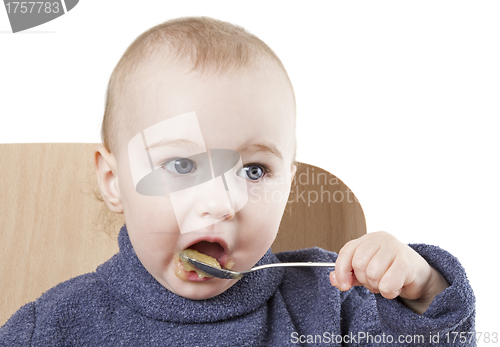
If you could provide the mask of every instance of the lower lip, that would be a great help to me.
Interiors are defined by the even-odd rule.
[[[194,271],[186,271],[184,268],[182,261],[179,258],[177,261],[177,267],[176,272],[178,275],[176,276],[182,279],[182,280],[194,282],[203,282],[208,281],[214,278],[215,277],[204,277],[200,276]]]
[[[213,279],[213,277],[201,277],[194,271],[188,271],[186,275],[186,280],[191,281],[198,282],[202,282],[207,281]]]

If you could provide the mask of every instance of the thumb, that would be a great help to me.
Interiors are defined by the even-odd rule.
[[[338,287],[337,282],[335,271],[332,271],[329,276],[332,286]],[[361,286],[364,285],[360,283],[357,279],[353,272],[351,272],[352,278],[352,282],[351,287],[354,286]],[[350,287],[346,289],[344,289],[344,291],[350,289]],[[338,289],[342,290],[341,288]]]

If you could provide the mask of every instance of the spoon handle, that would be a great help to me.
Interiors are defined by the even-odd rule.
[[[239,273],[243,274],[267,268],[278,267],[335,267],[335,263],[315,262],[293,262],[289,263],[275,263],[258,266],[246,271],[242,271]]]

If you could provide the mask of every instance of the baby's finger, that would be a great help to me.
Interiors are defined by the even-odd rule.
[[[338,257],[336,261],[335,272],[336,282],[339,289],[343,291],[347,290],[351,287],[353,283],[352,264],[352,258],[356,249],[361,242],[359,238],[348,242],[342,248],[339,252]]]
[[[372,259],[378,252],[380,248],[380,245],[369,242],[362,242],[356,249],[353,256],[352,262],[352,266],[354,274],[358,281],[359,285],[372,284],[368,282],[366,271],[367,271],[367,266],[371,263]],[[353,284],[353,286],[358,284]]]
[[[393,299],[400,295],[404,285],[406,278],[406,273],[407,269],[404,262],[398,260],[397,256],[393,263],[385,273],[381,279],[378,285],[378,289],[383,297],[389,299]]]
[[[352,273],[351,272],[352,278],[352,283],[351,285],[352,287],[357,286],[364,286],[372,292],[374,293],[378,293],[378,290],[377,290],[373,288],[368,285],[364,285],[358,281],[358,280],[354,274]],[[335,271],[332,271],[329,276],[332,286],[338,287],[338,283],[337,283]]]
[[[335,271],[331,271],[333,272],[330,272],[329,278],[332,286],[337,286],[337,282],[336,278]]]
[[[372,288],[379,288],[379,284],[381,280],[387,271],[391,266],[395,258],[395,254],[390,250],[381,247],[373,257],[371,258],[369,263],[366,267],[365,273],[366,279],[365,283],[369,284]]]
[[[373,287],[366,283],[362,283],[357,279],[355,274],[353,272],[352,276],[353,278],[352,287],[357,286],[363,286],[369,290],[373,293],[379,293],[378,289]]]
[[[363,286],[369,290],[370,292],[375,293],[379,293],[378,289],[370,286],[369,284],[364,283],[364,284],[359,281],[354,274],[352,274],[353,278],[352,287],[357,286]]]

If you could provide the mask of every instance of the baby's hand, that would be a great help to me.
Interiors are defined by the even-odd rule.
[[[421,314],[425,311],[436,295],[442,292],[448,285],[445,279],[433,268],[420,255],[407,245],[403,244],[393,236],[385,232],[377,232],[367,234],[355,240],[350,241],[340,250],[335,269],[330,275],[330,282],[344,292],[354,286],[364,286],[372,292],[378,293],[389,300],[399,296],[404,299],[405,303],[416,312]]]

